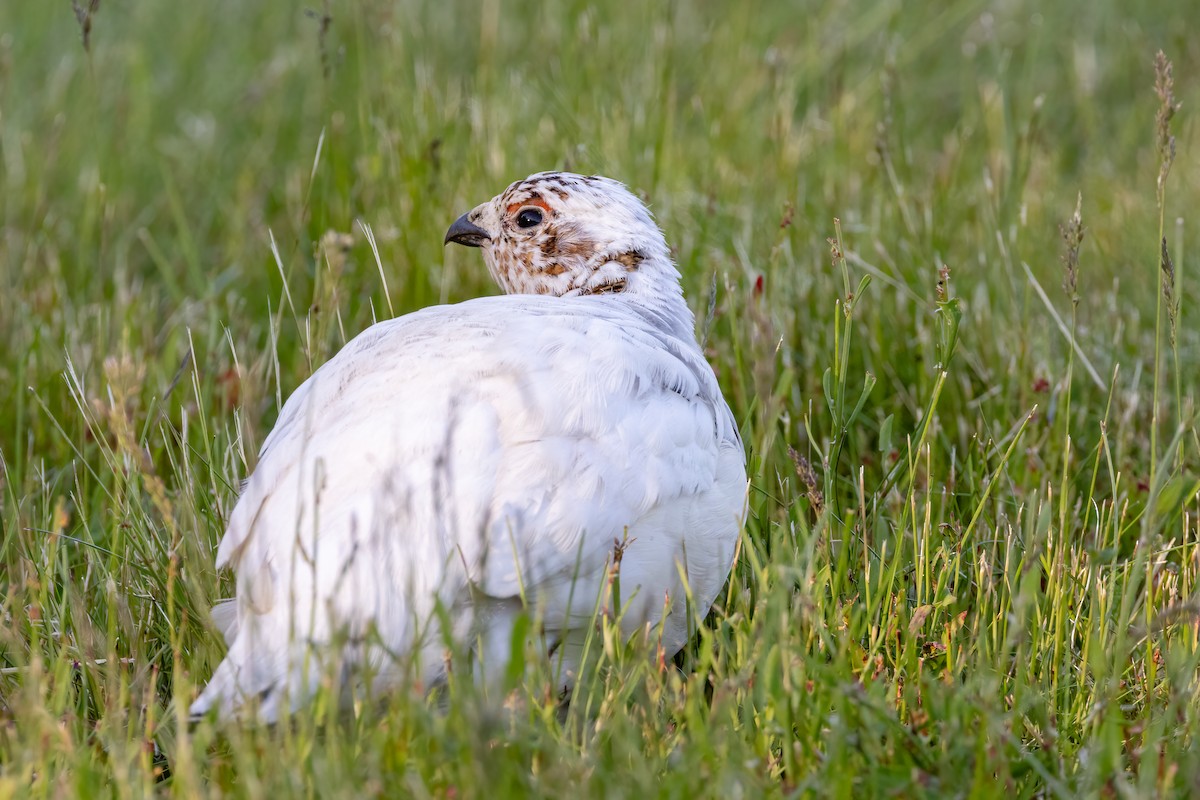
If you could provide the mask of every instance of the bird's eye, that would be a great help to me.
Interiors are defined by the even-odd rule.
[[[543,214],[541,210],[537,208],[524,208],[519,211],[516,218],[517,225],[521,228],[531,228],[540,224],[543,220]]]

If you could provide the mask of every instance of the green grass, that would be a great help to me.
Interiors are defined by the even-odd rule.
[[[575,2],[412,2],[244,3],[101,3],[86,48],[66,2],[8,2],[0,20],[0,797],[188,795],[489,797],[520,796],[1143,796],[1200,793],[1200,542],[1196,208],[1200,206],[1200,3],[900,3],[653,2],[616,9]],[[455,216],[531,172],[554,167],[613,175],[649,199],[675,251],[712,360],[746,438],[751,478],[750,514],[733,578],[692,645],[666,670],[601,624],[595,644],[601,662],[565,711],[546,693],[545,666],[532,657],[512,711],[499,712],[459,678],[438,698],[403,692],[338,716],[328,699],[281,727],[180,725],[183,710],[224,652],[205,610],[232,587],[213,567],[215,541],[283,397],[371,320],[493,292],[477,252],[442,249],[442,233]],[[1159,195],[1154,56],[1160,48],[1174,62],[1176,159]],[[1070,248],[1060,233],[1080,198],[1084,237],[1077,256],[1077,306],[1063,287]],[[1175,270],[1169,303],[1160,286],[1160,230]]]

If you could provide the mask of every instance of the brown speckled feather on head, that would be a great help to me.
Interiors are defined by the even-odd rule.
[[[564,296],[630,292],[679,294],[678,273],[671,264],[667,247],[647,209],[617,182],[607,178],[546,171],[515,183],[494,199],[473,209],[466,218],[489,234],[490,240],[483,246],[485,259],[494,278],[507,293]],[[518,215],[526,209],[537,209],[544,217],[538,225],[524,229],[517,224]],[[650,261],[653,268],[642,269]]]

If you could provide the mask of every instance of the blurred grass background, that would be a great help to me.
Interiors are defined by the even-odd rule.
[[[0,708],[0,797],[174,794],[493,796],[1009,795],[1181,794],[1200,792],[1196,739],[1200,441],[1195,420],[1200,328],[1195,324],[1200,80],[1197,1],[1137,3],[661,2],[621,5],[532,2],[97,3],[9,3],[0,10]],[[376,319],[494,292],[477,253],[441,247],[452,219],[529,173],[554,167],[620,178],[649,202],[673,246],[712,361],[746,436],[752,478],[751,517],[731,586],[677,671],[660,672],[612,641],[588,694],[565,712],[538,693],[535,664],[524,711],[497,719],[461,684],[439,702],[404,696],[341,718],[325,707],[281,730],[179,726],[177,715],[222,655],[204,609],[231,588],[211,567],[224,519],[282,400],[342,343]],[[1176,157],[1158,207],[1154,54],[1161,49],[1174,65]],[[1083,198],[1076,315],[1064,284],[1062,225]],[[1174,347],[1160,279],[1160,214],[1173,265]],[[856,412],[865,374],[876,382]]]

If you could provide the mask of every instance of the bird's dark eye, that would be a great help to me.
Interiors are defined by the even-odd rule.
[[[519,211],[516,218],[517,225],[521,228],[531,228],[540,224],[543,220],[543,215],[542,211],[536,208],[524,208]]]

